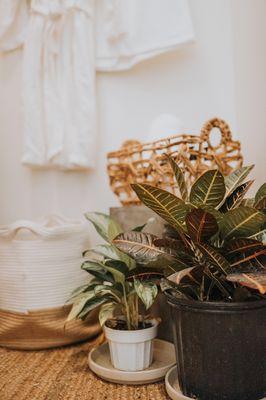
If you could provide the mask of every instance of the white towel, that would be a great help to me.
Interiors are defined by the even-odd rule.
[[[187,0],[97,0],[96,15],[96,49],[97,53],[96,64],[97,70],[106,71],[114,71],[125,70],[144,60],[174,49],[181,45],[194,39],[194,33]]]

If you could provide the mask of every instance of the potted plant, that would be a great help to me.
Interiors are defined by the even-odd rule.
[[[158,320],[149,316],[148,312],[158,293],[158,282],[163,274],[154,267],[153,260],[146,266],[136,262],[130,257],[118,250],[112,242],[115,237],[122,232],[120,226],[107,215],[99,213],[86,213],[87,219],[92,222],[99,234],[107,242],[83,253],[84,261],[81,268],[94,277],[74,291],[70,299],[73,304],[67,322],[76,318],[85,319],[92,310],[99,307],[99,320],[104,329],[105,335],[109,343],[112,365],[118,369],[128,371],[135,371],[148,368],[152,361],[152,341],[156,336],[157,332]],[[148,244],[152,236],[141,232],[144,225],[131,232],[137,237],[141,237]],[[172,250],[168,250],[170,261]]]
[[[175,267],[172,274],[161,283],[170,304],[174,334],[179,382],[184,395],[201,400],[257,400],[266,396],[266,358],[264,353],[266,348],[266,261],[265,232],[266,184],[262,185],[252,200],[243,198],[253,181],[245,181],[252,167],[243,167],[225,177],[217,170],[209,170],[196,180],[189,191],[182,172],[173,159],[168,157],[174,172],[180,192],[180,198],[168,192],[146,184],[133,184],[133,188],[142,202],[161,216],[171,226],[168,230],[169,237],[154,240],[152,245],[159,245],[162,251],[170,248],[177,252]],[[132,256],[134,252],[134,238],[122,245],[124,235],[120,235],[114,240],[119,248]]]

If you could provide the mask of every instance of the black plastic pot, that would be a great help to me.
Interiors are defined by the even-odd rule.
[[[185,396],[202,400],[258,400],[266,397],[266,301],[262,301],[239,303],[209,303],[176,299],[167,293],[167,298],[170,305],[177,360],[177,367],[180,386]]]

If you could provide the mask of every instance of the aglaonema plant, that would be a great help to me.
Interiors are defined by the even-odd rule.
[[[172,157],[167,156],[176,179],[176,184],[180,193],[180,197],[159,188],[146,184],[133,184],[132,187],[142,202],[164,219],[168,226],[168,236],[161,238],[150,237],[149,249],[140,236],[136,237],[133,233],[119,234],[113,241],[118,248],[136,260],[143,259],[148,263],[150,259],[159,261],[171,249],[171,254],[175,261],[167,266],[168,278],[162,282],[163,289],[171,292],[174,296],[203,301],[224,301],[228,302],[250,300],[265,297],[266,287],[266,253],[265,238],[266,218],[265,214],[266,204],[266,184],[262,185],[256,194],[254,199],[244,198],[253,181],[246,179],[253,166],[241,167],[225,177],[217,170],[209,170],[201,175],[189,189],[183,173]],[[156,248],[159,249],[155,258]]]
[[[85,216],[94,226],[98,233],[105,242],[95,247],[84,252],[84,261],[81,267],[84,271],[88,272],[90,276],[87,283],[76,289],[69,300],[73,305],[67,320],[68,321],[78,318],[84,320],[92,310],[99,307],[99,319],[102,326],[107,321],[115,323],[118,316],[123,318],[119,320],[120,328],[129,330],[138,329],[148,316],[147,312],[153,303],[158,293],[158,283],[162,273],[156,269],[151,260],[147,266],[143,266],[140,262],[136,262],[129,256],[120,251],[112,242],[115,237],[122,232],[121,227],[107,215],[100,213],[87,213]],[[131,234],[150,240],[150,236],[141,231],[144,225],[135,229]],[[172,250],[168,250],[169,257],[171,257]],[[143,313],[143,307],[138,303],[143,303],[145,311]]]

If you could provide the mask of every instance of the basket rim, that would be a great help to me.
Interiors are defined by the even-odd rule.
[[[183,134],[173,135],[166,138],[155,140],[157,141],[141,142],[132,144],[125,147],[120,148],[119,150],[113,151],[107,153],[107,159],[119,156],[123,156],[124,154],[131,155],[135,153],[135,152],[144,151],[146,146],[156,146],[161,145],[162,148],[166,148],[165,147],[168,142],[171,146],[175,143],[169,143],[173,140],[176,139],[185,140],[186,142],[199,143],[203,143],[204,141],[200,136],[192,134],[193,135],[189,134],[181,133]],[[160,147],[158,147],[159,151]]]

